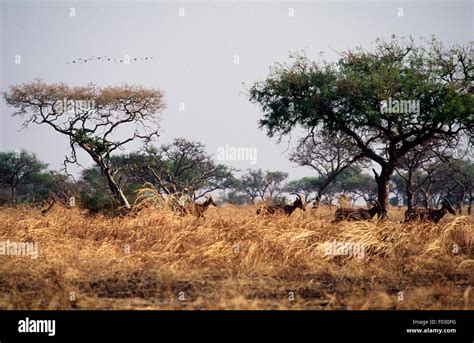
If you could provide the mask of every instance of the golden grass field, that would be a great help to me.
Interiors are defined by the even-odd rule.
[[[55,207],[44,217],[36,207],[0,208],[0,241],[38,242],[39,254],[37,259],[21,256],[0,256],[0,309],[346,309],[474,309],[474,249],[472,243],[474,235],[473,217],[446,215],[439,224],[422,223],[400,224],[403,214],[396,209],[390,209],[391,220],[386,222],[344,222],[333,225],[334,208],[303,212],[298,210],[290,217],[279,216],[266,218],[255,216],[256,206],[223,206],[210,208],[202,220],[191,216],[179,217],[170,211],[148,206],[136,214],[122,217],[91,216],[80,210]],[[328,242],[351,242],[364,245],[365,257],[326,255]]]

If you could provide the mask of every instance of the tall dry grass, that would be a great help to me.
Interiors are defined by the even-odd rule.
[[[472,242],[474,235],[473,217],[447,215],[439,224],[421,223],[401,224],[402,213],[395,209],[390,210],[391,222],[353,222],[331,223],[334,213],[329,208],[303,212],[296,210],[290,218],[284,216],[256,217],[254,206],[210,208],[203,219],[187,216],[181,217],[157,204],[148,203],[131,215],[122,217],[90,216],[78,209],[53,208],[45,217],[38,210],[25,207],[0,209],[0,241],[38,242],[39,257],[0,256],[0,309],[290,309],[473,309],[474,252]],[[335,242],[363,246],[364,257],[327,255],[329,246]]]

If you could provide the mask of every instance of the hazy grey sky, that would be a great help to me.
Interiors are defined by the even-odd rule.
[[[473,40],[473,1],[415,1],[411,2],[367,1],[334,2],[324,1],[296,1],[292,2],[252,1],[239,2],[213,1],[172,2],[90,1],[19,2],[3,1],[0,5],[1,16],[0,59],[1,92],[10,85],[41,78],[46,82],[65,82],[71,85],[81,85],[93,82],[101,86],[126,83],[157,87],[164,90],[167,108],[162,115],[162,132],[157,144],[169,142],[174,138],[181,137],[200,141],[207,145],[208,151],[216,156],[218,148],[227,145],[237,147],[257,147],[258,159],[255,165],[242,161],[228,164],[240,169],[257,168],[286,171],[294,178],[312,174],[311,170],[294,166],[288,161],[285,144],[278,145],[258,129],[259,108],[248,101],[245,87],[266,76],[269,68],[274,62],[288,60],[289,52],[305,49],[308,55],[315,58],[324,50],[329,61],[335,58],[334,50],[343,50],[360,45],[368,49],[377,37],[388,37],[392,34],[430,37],[434,34],[445,43],[466,43]],[[10,116],[13,111],[2,102],[0,109],[0,150],[26,149],[35,153],[53,168],[59,168],[67,151],[67,141],[47,127],[31,126],[28,130],[19,132],[21,121]],[[156,58],[155,62],[124,64],[106,63],[65,64],[71,60],[103,55],[120,58],[127,54],[131,57],[152,56]],[[15,55],[21,55],[21,64],[15,64]],[[86,166],[92,162],[84,155],[82,161]],[[75,16],[70,16],[70,8],[75,8]],[[399,16],[399,8],[403,8],[403,16]],[[184,111],[180,111],[180,103],[184,103]],[[238,55],[239,64],[235,64],[235,55]],[[134,150],[137,146],[130,145],[129,149]]]

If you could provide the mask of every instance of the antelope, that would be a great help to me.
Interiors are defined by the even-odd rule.
[[[360,208],[359,209],[349,208],[338,208],[335,214],[335,218],[331,223],[336,223],[345,220],[354,221],[369,220],[373,218],[377,214],[380,216],[382,213],[382,209],[378,201],[373,200],[373,207],[368,209],[364,209]]]
[[[212,196],[209,196],[206,200],[206,201],[200,204],[198,203],[199,204],[194,203],[193,206],[193,214],[197,216],[198,217],[202,217],[203,214],[207,209],[210,205],[217,206],[214,202]]]
[[[277,204],[273,203],[258,209],[256,210],[257,215],[264,214],[268,214],[283,213],[289,216],[298,208],[302,209],[303,211],[305,210],[303,202],[300,196],[301,195],[295,194],[298,198],[291,204]]]
[[[42,209],[41,210],[41,214],[44,216],[50,211],[55,204],[56,202],[56,198],[52,195],[51,194],[49,200],[49,204],[47,200],[44,201],[47,205],[48,206]]]
[[[206,197],[206,201],[202,203],[197,203],[191,202],[187,204],[174,203],[172,206],[174,211],[176,211],[179,215],[192,214],[199,218],[203,216],[203,214],[207,209],[210,205],[217,206],[214,201],[211,195],[210,197]]]
[[[408,209],[405,213],[405,222],[416,220],[433,221],[431,222],[437,223],[444,217],[446,213],[450,213],[454,215],[456,214],[455,210],[447,199],[443,197],[440,198],[444,200],[442,207],[439,209],[425,208],[427,209],[413,208],[410,212]]]
[[[44,216],[57,204],[69,209],[75,206],[71,203],[71,199],[75,198],[74,197],[70,197],[68,203],[67,200],[63,198],[68,196],[64,193],[63,196],[50,193],[48,197],[42,201],[42,206],[45,207],[41,209],[41,214]]]

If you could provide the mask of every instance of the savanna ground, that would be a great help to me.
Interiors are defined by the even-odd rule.
[[[208,209],[205,220],[190,216],[180,217],[169,211],[153,207],[145,207],[137,214],[124,217],[91,216],[77,208],[69,209],[56,206],[45,217],[36,209],[26,207],[0,208],[0,241],[38,242],[39,254],[37,259],[15,256],[0,256],[0,309],[474,309],[474,251],[472,243],[474,232],[474,217],[446,215],[439,224],[420,223],[400,224],[404,211],[390,209],[390,222],[344,222],[333,225],[334,208],[302,212],[297,209],[290,218],[282,216],[264,218],[256,216],[254,206],[222,206]],[[326,255],[329,242],[353,242],[364,246],[365,257]]]

